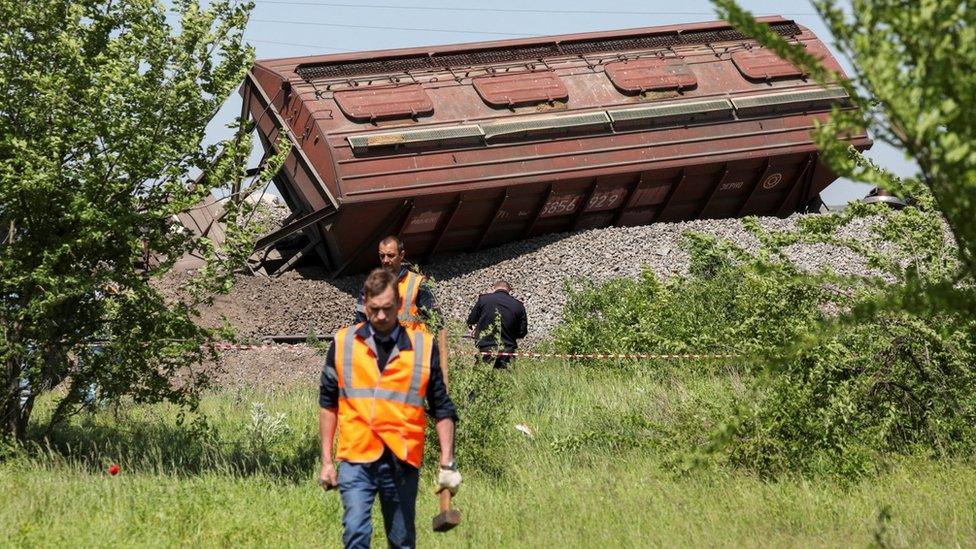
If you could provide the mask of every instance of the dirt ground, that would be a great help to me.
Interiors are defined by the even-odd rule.
[[[275,347],[250,350],[230,350],[220,351],[218,362],[205,364],[206,369],[211,373],[213,386],[234,391],[241,390],[255,390],[271,393],[305,387],[312,391],[318,385],[320,375],[325,359],[325,353],[305,345],[280,345]]]

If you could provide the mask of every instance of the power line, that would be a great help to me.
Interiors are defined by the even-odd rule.
[[[367,29],[384,30],[395,30],[429,32],[439,32],[465,34],[488,35],[494,35],[520,37],[532,37],[537,35],[531,34],[482,31],[476,31],[445,29],[383,26],[356,25],[303,21],[270,20],[266,19],[250,18],[251,22],[273,23],[295,25],[306,25],[330,27]]]
[[[303,47],[322,50],[322,49],[349,52],[360,51],[346,48],[341,48],[330,46],[298,43],[282,42],[246,38],[246,42],[253,42],[277,45],[288,46]]]
[[[423,11],[487,12],[502,13],[562,14],[581,15],[707,15],[715,16],[715,12],[711,11],[628,11],[606,10],[554,10],[534,9],[500,8],[450,7],[428,6],[406,6],[379,4],[362,4],[284,0],[256,0],[257,5],[266,4],[297,5],[328,7],[345,7],[371,9],[393,9]],[[819,14],[811,12],[780,12],[779,15],[798,16],[815,16]]]

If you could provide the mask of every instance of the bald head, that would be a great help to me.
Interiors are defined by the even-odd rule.
[[[496,291],[498,290],[502,290],[510,293],[513,290],[509,283],[504,280],[497,280],[491,288]]]

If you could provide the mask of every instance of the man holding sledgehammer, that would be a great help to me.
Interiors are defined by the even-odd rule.
[[[335,334],[320,380],[320,428],[322,461],[319,482],[327,490],[338,487],[343,506],[343,539],[345,547],[369,547],[372,532],[371,511],[374,499],[379,494],[387,539],[390,547],[415,547],[415,506],[424,441],[424,400],[428,405],[428,413],[434,417],[441,450],[438,487],[450,494],[456,493],[461,481],[453,456],[456,409],[448,394],[440,363],[439,348],[431,334],[405,326],[398,320],[397,311],[400,302],[396,276],[383,268],[369,273],[364,285],[364,310],[367,321],[343,329]],[[332,452],[336,430],[339,434],[336,458],[340,463],[337,475]],[[448,513],[448,522],[457,523],[457,515]]]

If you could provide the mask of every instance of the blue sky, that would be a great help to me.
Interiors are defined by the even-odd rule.
[[[254,0],[256,6],[244,37],[255,47],[258,59],[481,41],[530,36],[571,33],[714,20],[716,16],[708,0],[661,1],[657,0],[536,0],[530,1],[498,0],[488,3],[440,0],[335,0]],[[784,15],[811,29],[836,53],[831,36],[806,0],[739,0],[742,5],[757,15]],[[899,151],[877,142],[868,156],[898,175],[912,174],[912,166]],[[862,197],[870,187],[842,180],[835,183],[823,193],[826,203],[835,204]],[[239,113],[241,99],[235,93],[212,124],[214,138],[222,138],[225,125]],[[839,58],[840,62],[847,68],[847,59]]]

